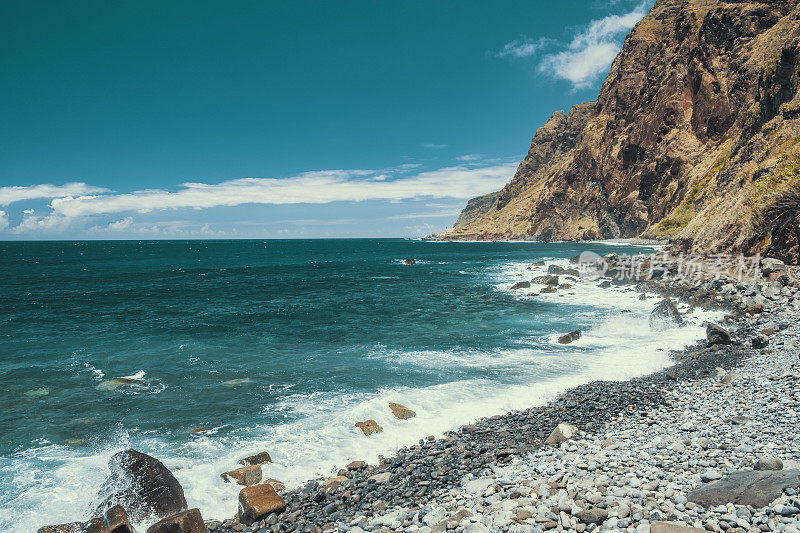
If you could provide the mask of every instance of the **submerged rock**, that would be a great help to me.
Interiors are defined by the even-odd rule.
[[[168,469],[158,460],[148,455],[131,449],[114,454],[109,462],[111,473],[101,490],[102,503],[98,506],[95,514],[102,514],[116,505],[122,505],[134,521],[139,522],[150,516],[165,517],[183,511],[188,507],[181,485]]]
[[[362,430],[363,433],[368,436],[372,434],[382,432],[383,428],[374,420],[370,419],[365,421],[355,423],[355,426]]]
[[[581,333],[580,329],[575,331],[571,332],[561,336],[557,339],[560,344],[568,344],[580,338],[581,337]]]
[[[657,305],[651,313],[649,321],[651,329],[663,329],[683,324],[683,319],[675,304],[669,299],[664,299]]]
[[[748,505],[758,508],[769,505],[774,499],[780,497],[784,490],[788,488],[797,488],[800,484],[800,471],[796,470],[771,471],[743,471],[735,472],[718,481],[705,484],[688,495],[688,500],[709,508],[730,503],[737,505]]]
[[[206,533],[207,529],[199,509],[194,508],[187,511],[176,514],[165,518],[154,524],[148,528],[146,533]]]
[[[408,419],[416,416],[416,412],[398,403],[390,402],[389,405],[390,408],[395,417],[399,419]]]
[[[286,504],[282,497],[278,494],[272,486],[267,484],[261,484],[242,489],[239,494],[239,518],[242,523],[248,526],[258,521],[262,520],[272,513],[279,514],[285,510]]]

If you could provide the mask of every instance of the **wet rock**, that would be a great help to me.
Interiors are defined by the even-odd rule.
[[[407,258],[403,260],[403,263],[407,265],[411,265],[416,264],[417,261],[413,258]]]
[[[530,288],[531,284],[530,282],[526,281],[520,281],[522,282],[518,282],[511,286],[511,289],[514,290],[528,288]]]
[[[715,482],[705,484],[688,495],[688,500],[709,508],[730,503],[737,505],[749,505],[758,508],[768,505],[788,488],[797,488],[800,484],[800,470],[782,470],[780,471],[743,471],[735,472]]]
[[[556,293],[558,289],[554,286],[547,286],[543,288],[540,291],[541,294],[550,293]]]
[[[190,435],[191,434],[198,434],[207,432],[212,430],[214,428],[210,427],[200,427],[189,430]]]
[[[100,515],[115,505],[122,505],[136,523],[150,516],[161,518],[178,513],[186,509],[187,505],[181,485],[168,469],[158,460],[148,455],[131,449],[114,454],[109,462],[111,473],[101,490],[102,503],[98,507],[95,514]]]
[[[271,485],[276,491],[281,491],[286,489],[286,486],[280,481],[276,479],[272,478],[269,478],[263,481],[265,482],[263,483]]]
[[[238,462],[238,463],[246,466],[257,465],[261,465],[272,462],[271,456],[268,452],[264,451],[257,454],[246,457]]]
[[[714,323],[707,325],[706,334],[709,344],[731,344],[731,336],[728,330]]]
[[[236,469],[220,474],[220,477],[227,482],[234,481],[240,485],[247,486],[254,485],[260,482],[262,478],[262,470],[260,465],[253,465]]]
[[[649,321],[652,329],[662,329],[683,324],[683,319],[675,304],[670,299],[664,299],[657,305],[651,313]]]
[[[557,276],[549,275],[544,275],[535,277],[531,281],[534,283],[546,285],[552,285],[556,286],[559,285],[559,279]]]
[[[107,510],[104,516],[104,525],[107,532],[114,533],[134,533],[134,528],[129,522],[127,514],[124,508],[118,505],[117,505]]]
[[[599,285],[599,287],[604,288],[610,288],[611,286],[611,282],[607,280],[603,280]]]
[[[201,514],[196,507],[187,511],[170,516],[163,519],[149,527],[146,533],[206,533],[206,527]]]
[[[754,470],[759,471],[775,471],[783,469],[783,462],[779,458],[769,457],[760,457],[754,466]]]
[[[347,465],[347,469],[352,471],[354,470],[358,470],[363,468],[366,467],[366,462],[358,460],[359,461],[354,461],[352,462]]]
[[[370,419],[365,421],[355,423],[355,426],[362,430],[363,434],[368,436],[372,434],[382,432],[383,428],[374,420]]]
[[[566,269],[557,265],[551,265],[548,269],[548,274],[564,275],[579,276],[580,272],[577,269],[571,268]]]
[[[239,494],[239,515],[241,523],[249,526],[255,522],[263,520],[272,513],[279,514],[285,510],[286,504],[282,497],[278,495],[274,488],[267,484],[249,486],[241,490]]]
[[[575,331],[571,332],[561,336],[557,339],[560,344],[568,344],[580,338],[581,337],[581,333],[580,329]]]
[[[566,441],[573,437],[578,432],[577,428],[573,425],[565,423],[560,423],[551,433],[545,442],[545,444],[558,444]]]
[[[83,533],[83,524],[80,522],[72,522],[63,524],[43,526],[37,530],[37,533]]]
[[[403,420],[415,417],[416,416],[416,412],[398,403],[390,402],[389,405],[390,408],[395,417]]]

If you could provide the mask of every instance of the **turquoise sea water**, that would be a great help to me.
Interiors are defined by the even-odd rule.
[[[598,378],[620,379],[666,365],[668,348],[679,348],[702,333],[700,322],[658,340],[647,327],[647,315],[657,300],[620,288],[600,289],[595,282],[580,282],[556,295],[524,296],[534,290],[510,291],[509,285],[547,271],[530,265],[541,259],[566,266],[566,259],[583,251],[643,253],[652,249],[608,244],[450,243],[372,239],[368,240],[38,242],[0,242],[0,531],[30,531],[50,521],[87,519],[111,453],[129,445],[161,458],[184,485],[190,506],[199,506],[207,518],[233,515],[237,488],[217,477],[248,453],[269,450],[274,461],[264,473],[292,485],[357,459],[371,460],[430,433],[439,434],[476,418],[542,402],[564,387]],[[419,412],[408,422],[393,419],[386,402],[395,400]],[[374,417],[386,431],[366,438],[352,423]],[[576,329],[585,330],[582,340],[566,347],[554,342],[559,334]],[[190,434],[197,427],[215,428],[206,433]],[[416,265],[403,265],[406,256],[418,259]]]

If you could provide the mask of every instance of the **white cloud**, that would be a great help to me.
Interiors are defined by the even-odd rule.
[[[587,28],[575,35],[566,50],[544,56],[539,66],[539,71],[570,82],[576,90],[591,86],[600,76],[606,72],[621,48],[620,41],[647,12],[648,3],[642,3],[630,12],[620,15],[610,15],[601,19],[592,21]]]
[[[109,192],[109,189],[91,186],[84,183],[69,183],[60,186],[44,184],[29,186],[20,186],[0,187],[0,206],[4,206],[14,202],[26,200],[55,198],[69,196],[76,196]]]
[[[456,158],[457,160],[466,162],[479,160],[482,157],[478,154],[465,154],[467,155],[463,155]]]
[[[392,180],[386,179],[387,174],[361,170],[340,170],[309,172],[285,179],[262,178],[245,178],[227,181],[216,184],[186,183],[178,191],[148,190],[124,194],[57,198],[52,201],[53,215],[69,218],[127,212],[133,211],[143,213],[155,210],[183,208],[206,208],[247,204],[322,204],[340,201],[401,200],[416,198],[470,198],[499,188],[511,178],[516,168],[516,162],[469,169],[463,166],[449,167]]]
[[[132,226],[133,222],[133,217],[126,217],[126,218],[109,223],[107,229],[111,231],[123,231],[127,230]]]
[[[0,231],[1,231],[5,229],[9,226],[9,222],[6,211],[0,211]]]
[[[422,146],[426,148],[437,149],[441,149],[449,147],[447,146],[449,145],[445,144],[425,143]]]
[[[509,57],[514,58],[526,58],[534,55],[545,47],[553,43],[554,41],[545,37],[542,37],[535,41],[525,37],[519,40],[515,40],[505,44],[503,49],[493,54],[498,57],[505,58]]]

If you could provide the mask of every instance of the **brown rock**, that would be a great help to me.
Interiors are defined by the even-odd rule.
[[[745,310],[745,312],[751,314],[758,314],[762,313],[764,309],[763,304],[759,303],[758,303],[748,306]]]
[[[366,467],[367,463],[363,461],[357,460],[359,461],[354,461],[348,464],[347,467],[348,470],[357,470]]]
[[[262,477],[261,465],[252,465],[219,474],[227,482],[234,481],[240,485],[248,486],[257,484],[261,481]]]
[[[110,533],[134,533],[134,527],[129,523],[127,514],[123,507],[118,505],[111,508],[105,513],[104,520],[105,529]]]
[[[578,432],[577,428],[573,425],[565,423],[560,423],[551,433],[545,442],[545,444],[558,444],[571,438]]]
[[[80,522],[74,522],[72,523],[68,523],[56,525],[52,525],[44,526],[38,529],[37,533],[83,533],[83,524]]]
[[[407,265],[411,265],[416,264],[416,260],[413,258],[407,258],[403,260],[403,263]]]
[[[189,433],[192,434],[197,434],[206,432],[211,430],[214,428],[208,427],[198,427],[200,428],[195,428],[190,430]]]
[[[399,419],[406,419],[411,418],[416,416],[416,412],[413,411],[398,403],[390,402],[389,405],[390,408],[395,417]]]
[[[382,432],[383,428],[374,420],[370,419],[365,421],[355,423],[355,426],[361,429],[364,434],[368,436],[372,434]]]
[[[279,514],[285,510],[286,504],[282,497],[278,494],[272,486],[267,484],[249,486],[241,490],[239,496],[239,512],[240,522],[248,526],[267,517],[270,513],[275,513]]]
[[[88,521],[84,526],[83,533],[108,533],[103,517],[95,517]]]
[[[257,465],[262,465],[273,461],[272,460],[268,452],[264,451],[257,454],[246,457],[238,462],[241,464],[246,466]]]
[[[540,294],[552,293],[556,293],[558,289],[554,286],[545,286],[547,287],[543,287],[540,291]]]
[[[146,533],[206,533],[206,527],[201,514],[197,507],[187,511],[170,516],[163,519],[149,527]]]
[[[514,290],[526,288],[530,288],[531,284],[527,281],[520,281],[522,282],[518,282],[511,286],[511,289]]]
[[[280,481],[276,479],[272,478],[269,478],[263,482],[270,485],[277,491],[282,491],[286,489],[285,485]]]
[[[581,333],[580,329],[575,331],[571,332],[561,336],[557,339],[560,344],[568,344],[580,338],[581,337]]]

